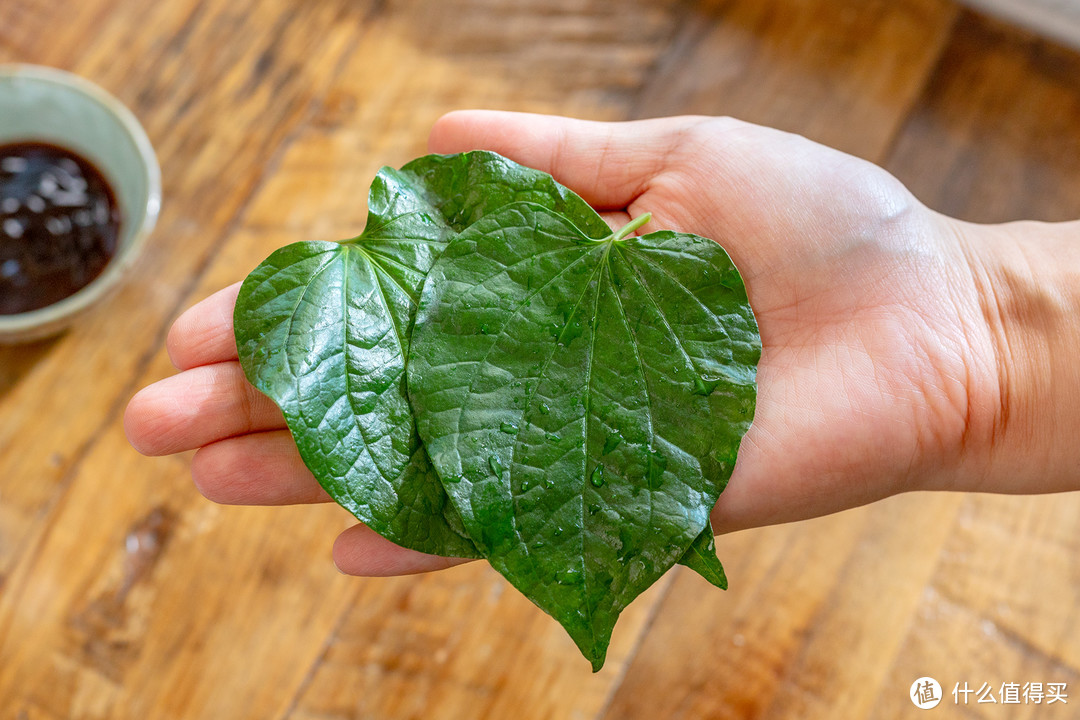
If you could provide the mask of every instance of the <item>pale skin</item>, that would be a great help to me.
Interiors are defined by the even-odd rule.
[[[1039,494],[1080,489],[1080,363],[1080,222],[972,225],[929,211],[886,171],[863,161],[790,134],[725,118],[674,118],[610,124],[513,113],[470,111],[445,115],[433,128],[428,146],[433,153],[488,149],[552,174],[599,210],[614,228],[649,211],[653,219],[638,232],[666,229],[697,233],[721,241],[742,272],[762,335],[758,407],[731,480],[711,515],[717,533],[817,517],[917,489]],[[247,383],[239,367],[231,328],[238,283],[203,300],[177,319],[167,339],[168,353],[180,372],[140,391],[128,406],[124,426],[133,445],[145,454],[162,455],[197,449],[191,465],[195,483],[205,496],[220,503],[268,505],[330,501],[300,460],[277,407]],[[338,536],[332,555],[341,571],[357,575],[393,575],[437,570],[459,562],[400,548],[358,524]]]

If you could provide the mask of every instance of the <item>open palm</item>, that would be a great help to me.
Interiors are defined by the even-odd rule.
[[[960,450],[993,401],[993,351],[962,245],[949,220],[926,209],[893,177],[877,167],[796,136],[727,119],[678,118],[614,124],[505,113],[469,112],[449,114],[434,127],[430,145],[436,153],[485,148],[553,174],[617,224],[649,211],[654,219],[641,230],[672,229],[712,237],[724,245],[742,272],[762,335],[758,408],[731,480],[712,516],[718,532],[817,516],[866,503],[904,490],[943,486],[965,456]],[[223,502],[260,503],[316,502],[328,499],[302,464],[278,410],[243,380],[232,339],[231,310],[238,290],[235,285],[200,303],[178,320],[169,338],[169,352],[182,373],[143,390],[130,404],[126,420],[129,437],[138,449],[155,455],[202,447],[192,464],[196,482],[207,496]],[[359,525],[339,537],[334,556],[341,569],[358,574],[388,574],[436,569],[453,562],[398,548]]]

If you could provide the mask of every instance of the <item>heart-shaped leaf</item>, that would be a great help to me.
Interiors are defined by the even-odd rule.
[[[240,359],[249,380],[280,406],[305,464],[333,498],[377,532],[402,546],[445,556],[477,557],[418,439],[405,388],[405,366],[415,305],[427,272],[453,234],[506,203],[527,200],[585,220],[595,232],[605,232],[606,224],[577,196],[547,176],[492,153],[476,152],[450,156],[426,155],[398,170],[383,168],[373,183],[369,197],[369,216],[363,235],[341,243],[301,242],[277,250],[243,282],[233,321]]]
[[[421,298],[409,357],[408,386],[423,442],[477,549],[514,585],[562,624],[597,669],[602,663],[619,612],[681,558],[720,585],[723,570],[706,559],[708,516],[734,466],[739,444],[753,417],[760,341],[741,277],[722,248],[709,239],[667,231],[629,238],[618,232],[596,241],[563,216],[531,203],[515,203],[485,216],[457,236],[430,270]]]

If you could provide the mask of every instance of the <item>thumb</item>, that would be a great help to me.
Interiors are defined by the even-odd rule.
[[[556,180],[578,193],[588,203],[598,210],[618,210],[626,208],[645,190],[650,180],[661,173],[667,165],[669,156],[689,128],[702,122],[701,118],[682,117],[612,123],[533,114],[496,111],[470,110],[453,112],[438,119],[430,134],[429,148],[432,152],[451,153],[477,149],[494,151],[524,165],[553,174]]]

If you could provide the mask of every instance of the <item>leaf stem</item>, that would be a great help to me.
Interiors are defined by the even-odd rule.
[[[632,220],[610,236],[609,239],[613,241],[621,241],[651,220],[651,212],[647,212]]]

